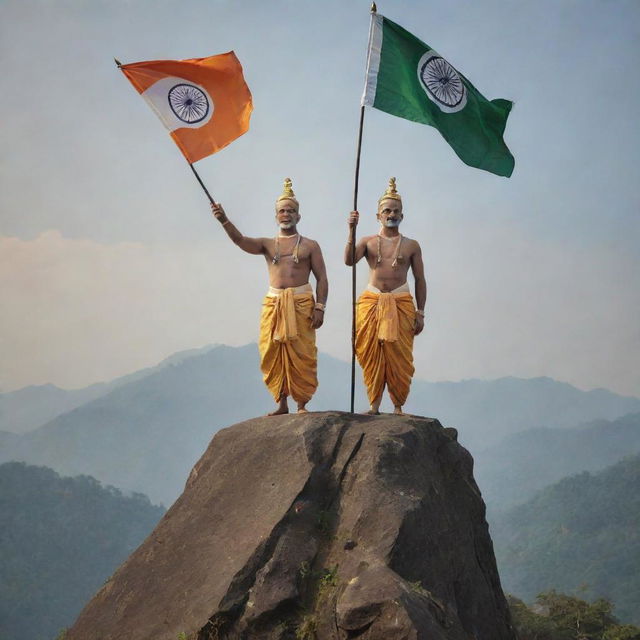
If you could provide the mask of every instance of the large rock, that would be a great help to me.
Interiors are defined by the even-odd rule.
[[[91,600],[67,635],[68,640],[175,640],[179,637],[197,640],[247,639],[254,640],[331,640],[358,638],[365,640],[514,640],[507,605],[501,589],[481,496],[472,474],[473,458],[457,443],[455,429],[444,429],[436,420],[410,416],[363,416],[336,412],[252,419],[219,432],[192,471],[183,493],[143,544]]]

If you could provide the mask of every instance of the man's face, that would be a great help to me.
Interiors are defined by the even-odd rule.
[[[386,198],[380,202],[378,209],[377,218],[383,226],[390,228],[394,228],[399,226],[403,218],[402,209],[402,201],[391,198]]]
[[[292,200],[281,200],[276,205],[276,216],[275,214],[276,221],[280,229],[287,230],[296,226],[300,219],[297,206]]]

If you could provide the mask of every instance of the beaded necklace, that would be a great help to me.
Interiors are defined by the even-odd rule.
[[[402,260],[404,258],[400,254],[400,249],[403,237],[400,233],[399,236],[391,267],[397,268],[398,264],[398,260]],[[377,254],[376,266],[382,263],[381,250],[381,240],[383,236],[378,233],[377,240]],[[384,239],[390,242],[393,240],[385,237]]]
[[[278,264],[281,258],[279,246],[279,238],[290,238],[295,236],[281,236],[279,235],[275,237],[275,254],[272,260],[272,264]],[[297,238],[292,254],[294,263],[299,264],[298,252],[301,239],[300,234],[294,234]]]

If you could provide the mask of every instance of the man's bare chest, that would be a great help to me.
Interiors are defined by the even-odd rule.
[[[381,268],[385,269],[390,268],[407,270],[411,256],[411,248],[408,241],[400,235],[398,238],[388,238],[380,236],[375,236],[367,242],[367,256],[369,264],[373,268]]]
[[[311,257],[311,250],[304,238],[297,236],[293,238],[278,238],[270,239],[266,244],[266,251],[265,256],[268,262],[274,265],[280,264],[285,265],[290,263],[293,265],[309,265]]]

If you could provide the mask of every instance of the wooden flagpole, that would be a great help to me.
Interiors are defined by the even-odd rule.
[[[356,254],[356,228],[354,227],[353,232],[350,231],[352,267],[352,345],[351,378],[350,413],[354,414],[355,376],[355,366],[356,354],[355,350],[356,334],[356,262],[355,258]],[[354,187],[353,210],[357,212],[358,204],[358,195],[360,164],[364,121],[365,106],[361,104],[359,127],[355,170]],[[375,2],[371,2],[370,12],[373,14],[377,12],[377,8]]]
[[[355,374],[355,364],[356,354],[355,350],[356,334],[356,230],[355,226],[352,231],[350,230],[352,268],[352,345],[351,378],[350,412],[354,414]],[[360,165],[365,106],[361,105],[358,139],[355,172],[354,187],[353,210],[356,211],[358,206],[358,194]]]
[[[212,204],[216,204],[213,198],[207,189],[196,170],[192,163],[189,163],[189,166],[194,174],[200,185],[206,194]]]

